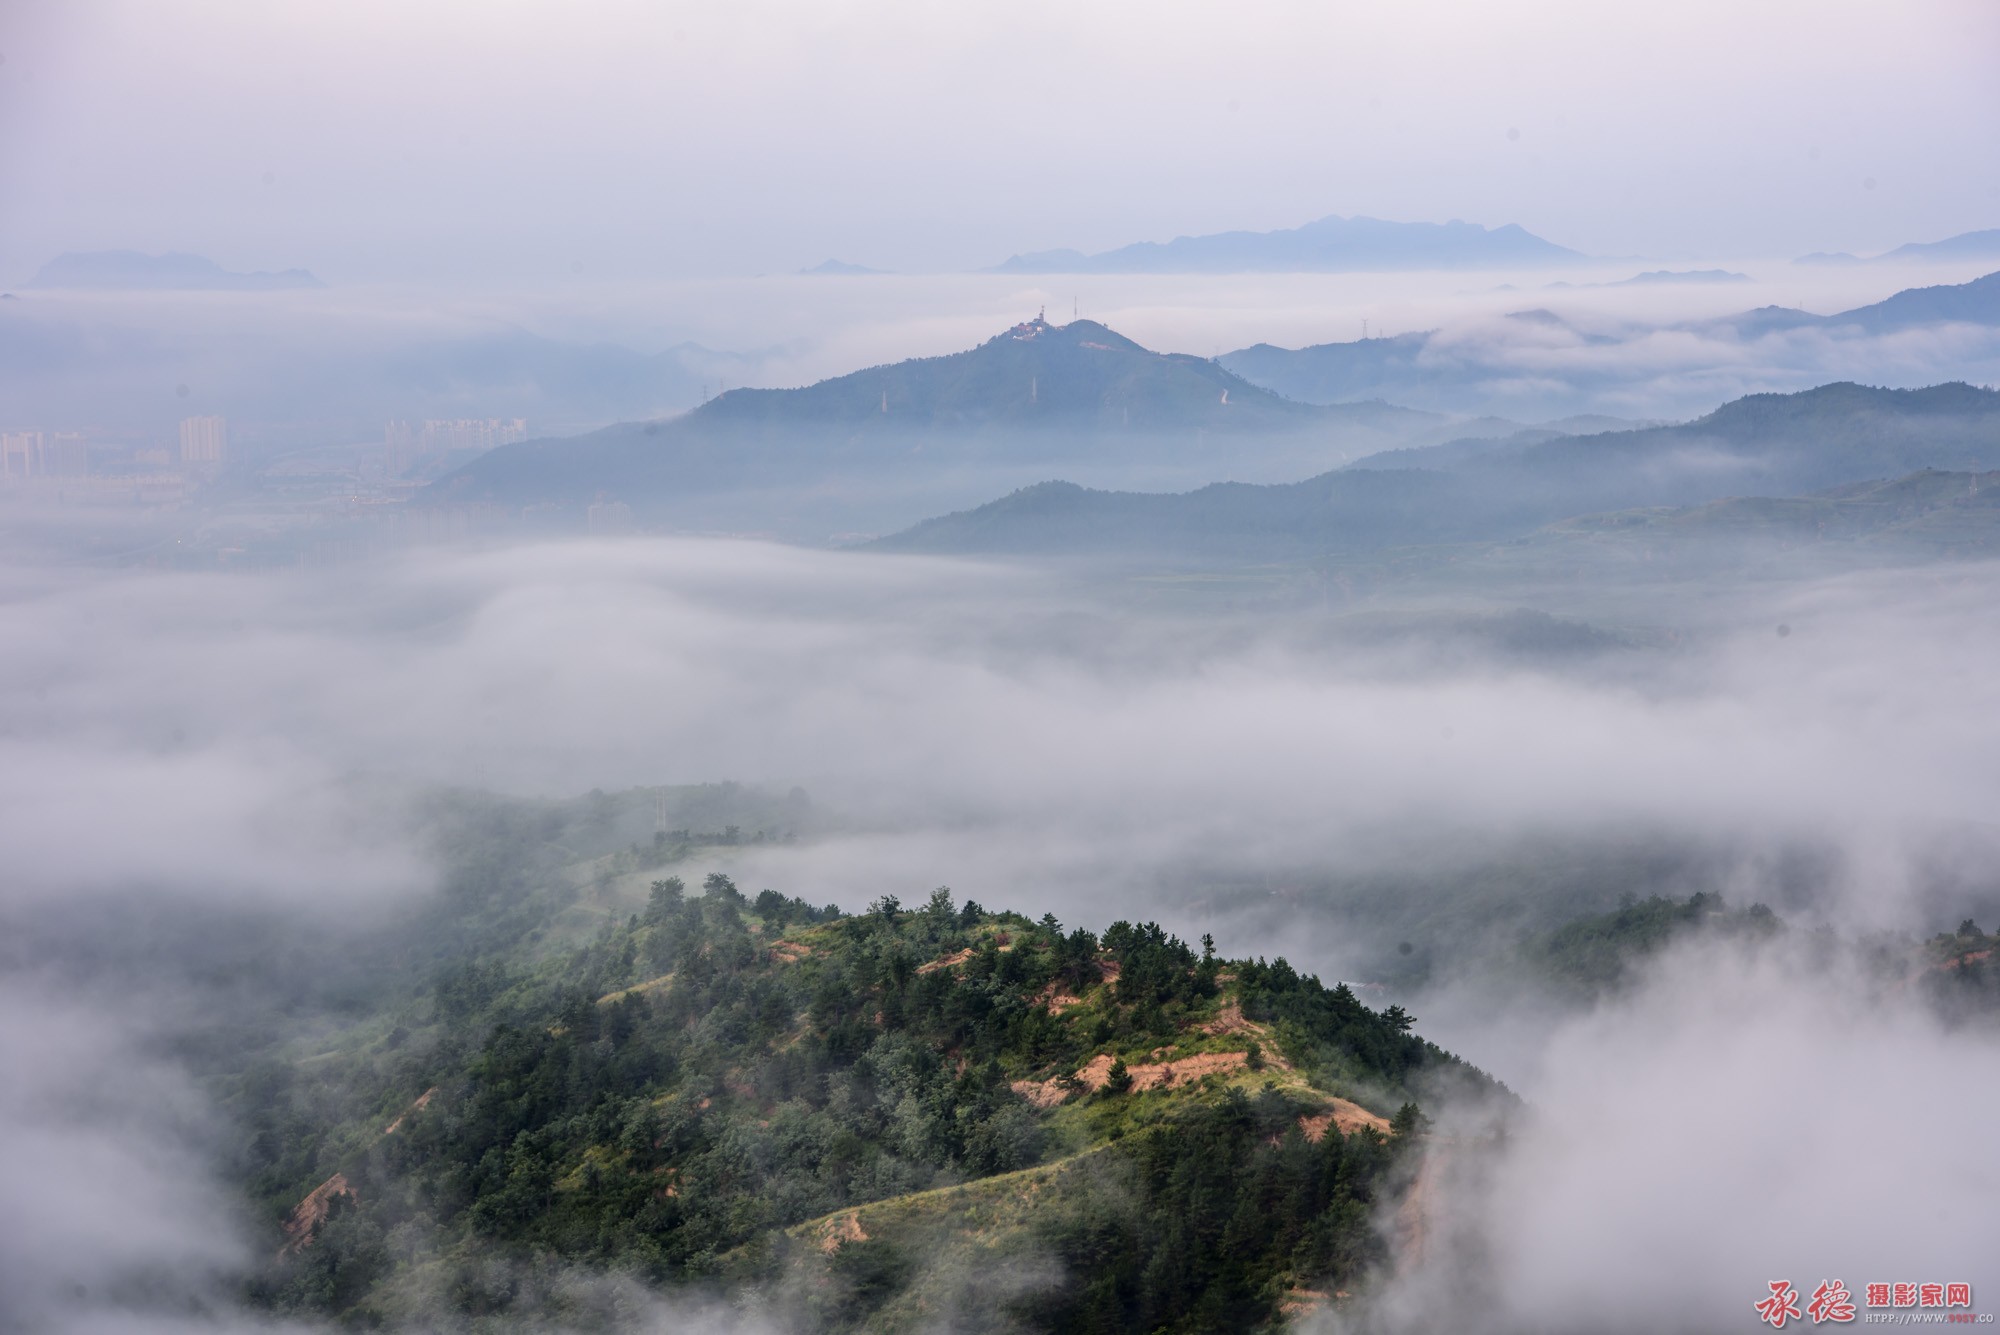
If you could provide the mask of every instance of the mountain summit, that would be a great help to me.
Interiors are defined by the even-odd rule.
[[[870,368],[796,389],[737,389],[715,398],[690,416],[690,425],[726,428],[793,423],[895,431],[916,428],[1215,430],[1237,431],[1295,427],[1315,417],[1316,410],[1262,390],[1210,360],[1191,355],[1155,352],[1093,320],[1055,325],[1038,314],[963,352]]]
[[[432,503],[477,502],[513,507],[577,506],[603,494],[675,523],[718,523],[723,498],[789,492],[825,512],[839,498],[846,528],[860,527],[855,505],[884,506],[884,514],[907,514],[897,496],[942,484],[969,489],[977,476],[1019,485],[1057,459],[1159,478],[1176,469],[1198,477],[1319,467],[1358,448],[1383,448],[1436,419],[1379,403],[1314,406],[1289,401],[1200,356],[1153,351],[1093,320],[1054,324],[1037,314],[962,352],[872,367],[796,389],[731,389],[678,419],[615,426],[575,439],[530,441],[495,449],[435,484],[425,498]],[[743,510],[746,526],[767,532],[774,521],[769,505]]]

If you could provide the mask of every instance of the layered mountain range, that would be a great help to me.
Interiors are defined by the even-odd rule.
[[[1252,382],[1302,402],[1327,403],[1371,396],[1440,411],[1489,410],[1490,400],[1508,392],[1501,387],[1538,376],[1543,383],[1561,377],[1565,394],[1595,384],[1614,385],[1626,372],[1621,360],[1608,355],[1608,350],[1639,343],[1659,330],[1586,328],[1548,310],[1526,310],[1505,317],[1541,354],[1533,367],[1524,367],[1509,339],[1476,340],[1427,331],[1288,349],[1262,343],[1220,356],[1221,364]],[[1962,284],[1908,289],[1876,303],[1828,315],[1772,305],[1727,316],[1681,322],[1665,331],[1737,348],[1764,336],[1806,331],[1836,342],[1884,336],[1932,325],[1959,324],[2000,329],[2000,272]],[[1548,357],[1574,348],[1577,365],[1567,374]]]
[[[880,514],[894,521],[902,497],[965,494],[969,500],[1003,476],[1026,482],[1058,465],[1103,477],[1204,480],[1219,475],[1285,476],[1398,444],[1442,424],[1442,418],[1378,403],[1309,406],[1259,388],[1207,358],[1154,352],[1092,320],[1057,326],[1037,316],[961,353],[878,366],[797,389],[732,389],[678,419],[616,426],[575,439],[529,441],[497,449],[440,481],[425,499],[432,503],[577,506],[604,494],[645,515],[692,523],[729,505],[717,497],[751,491],[788,498],[733,526],[791,531],[839,512],[853,528]]]
[[[1643,507],[1699,506],[1733,496],[1795,496],[1932,469],[1976,472],[2000,466],[1995,394],[1963,383],[1906,391],[1835,382],[1803,393],[1746,395],[1682,426],[1583,415],[1529,428],[1509,418],[1451,419],[1362,396],[1373,385],[1437,373],[1423,333],[1287,352],[1262,346],[1216,359],[1152,351],[1093,320],[1057,325],[1037,316],[960,353],[877,366],[796,389],[732,389],[682,417],[506,446],[474,460],[429,488],[421,503],[495,506],[576,520],[592,503],[618,502],[641,524],[823,540],[829,533],[896,532],[888,545],[933,551],[1065,553],[1139,551],[1234,559],[1499,538],[1581,515]],[[2000,273],[1963,285],[1916,289],[1830,317],[1775,306],[1699,323],[1710,338],[1743,340],[1812,327],[1892,332],[1940,326],[2000,326]],[[1513,316],[1527,329],[1575,332],[1548,311]]]
[[[1735,497],[1793,497],[1843,488],[1796,509],[1821,524],[1835,510],[1850,529],[1888,502],[1858,509],[1854,485],[1936,469],[1972,475],[2000,467],[2000,393],[1957,383],[1906,392],[1837,383],[1799,394],[1749,396],[1687,424],[1581,435],[1536,432],[1372,458],[1289,485],[1218,484],[1180,494],[1113,493],[1055,481],[1027,488],[975,509],[930,520],[879,544],[892,550],[1039,556],[1145,557],[1190,560],[1267,560],[1415,545],[1484,542],[1526,535],[1557,521],[1606,512],[1700,507]],[[1978,499],[1978,478],[1962,476],[1937,488],[1933,504],[1992,507]],[[1648,513],[1627,523],[1654,523],[1663,516]]]

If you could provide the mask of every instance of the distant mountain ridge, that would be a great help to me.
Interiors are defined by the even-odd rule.
[[[115,250],[63,253],[44,265],[26,287],[89,290],[221,290],[254,291],[324,288],[325,284],[307,270],[294,268],[279,272],[234,273],[204,257],[185,253],[147,254],[141,252]]]
[[[1450,386],[1432,348],[1433,331],[1417,331],[1396,336],[1286,348],[1262,343],[1221,355],[1218,362],[1249,381],[1301,402],[1322,403],[1377,398],[1454,411],[1474,410],[1473,404],[1436,401]],[[1907,289],[1871,305],[1826,316],[1775,306],[1676,327],[1744,340],[1779,331],[1810,327],[1881,334],[1948,321],[2000,328],[2000,271],[1962,284]],[[1509,318],[1554,328],[1568,328],[1561,317],[1546,311],[1522,311]],[[1462,377],[1481,368],[1468,364],[1455,357],[1450,370]],[[1511,368],[1496,365],[1495,374],[1514,374]]]
[[[988,271],[1003,273],[1129,273],[1348,272],[1541,266],[1574,263],[1586,258],[1578,252],[1547,241],[1511,223],[1493,229],[1457,220],[1444,223],[1410,223],[1331,215],[1295,228],[1264,232],[1238,231],[1179,237],[1166,243],[1139,242],[1094,255],[1067,249],[1015,255]]]
[[[1817,252],[1798,257],[1793,263],[1803,265],[1854,265],[1909,261],[2000,260],[2000,229],[1986,229],[1964,233],[1935,242],[1904,244],[1881,254],[1865,258],[1844,252]]]
[[[1831,325],[1856,325],[1875,333],[1945,322],[2000,326],[2000,270],[1963,284],[1907,289],[1877,303],[1823,318],[1820,323]]]
[[[1080,458],[1102,467],[1159,468],[1178,461],[1206,476],[1235,471],[1272,451],[1323,463],[1357,447],[1370,453],[1439,423],[1438,417],[1379,403],[1319,406],[1290,402],[1201,357],[1152,351],[1092,320],[1053,325],[1038,315],[962,352],[873,367],[799,388],[730,390],[679,418],[617,426],[572,439],[530,441],[498,448],[435,483],[422,498],[426,504],[482,503],[514,507],[587,504],[599,494],[616,497],[640,512],[686,521],[717,494],[792,489],[810,493],[821,512],[838,500],[848,514],[872,504],[888,505],[899,490],[957,477],[964,489],[997,472]]]
[[[1056,481],[1029,487],[970,511],[941,516],[878,542],[882,549],[958,554],[1258,561],[1376,548],[1501,539],[1577,516],[1638,507],[1701,505],[1734,496],[1789,496],[1940,467],[1984,473],[2000,466],[2000,393],[1962,384],[1893,391],[1840,382],[1795,395],[1754,395],[1728,403],[1700,420],[1680,425],[1571,436],[1532,431],[1470,450],[1414,452],[1433,467],[1381,467],[1374,460],[1286,485],[1221,484],[1179,494],[1107,493]]]
[[[888,271],[843,261],[836,258],[829,258],[816,265],[799,271],[801,276],[871,276],[886,275]]]

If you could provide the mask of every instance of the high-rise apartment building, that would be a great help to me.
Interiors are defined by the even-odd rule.
[[[228,442],[227,418],[217,415],[186,418],[180,424],[180,443],[181,459],[184,464],[219,464],[226,458]]]
[[[0,477],[12,478],[47,477],[80,477],[89,474],[88,449],[82,436],[76,433],[14,432],[0,434]]]
[[[42,434],[37,432],[0,433],[0,477],[13,478],[25,478],[39,475],[41,471]]]

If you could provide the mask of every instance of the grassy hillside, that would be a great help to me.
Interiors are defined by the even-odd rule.
[[[934,896],[847,913],[766,890],[748,896],[718,873],[693,890],[669,874],[750,845],[813,839],[838,824],[801,795],[722,784],[543,801],[410,793],[435,834],[439,891],[364,922],[294,921],[249,910],[171,911],[144,896],[8,925],[20,956],[78,961],[66,983],[146,1007],[164,1050],[212,1099],[203,1152],[242,1201],[256,1260],[239,1278],[247,1300],[272,1314],[410,1329],[627,1330],[721,1326],[717,1305],[750,1313],[758,1329],[1228,1331],[1265,1328],[1316,1305],[1360,1304],[1394,1261],[1401,1228],[1422,1222],[1405,1189],[1427,1138],[1422,1116],[1465,1095],[1509,1109],[1507,1092],[1418,1036],[1408,1014],[1268,959],[1228,959],[1142,922],[1092,931]],[[1734,864],[1664,841],[1654,858],[1622,836],[1594,855],[1567,844],[1409,869],[1383,884],[1330,891],[1202,875],[1215,917],[1321,954],[1327,932],[1380,942],[1385,961],[1362,972],[1405,997],[1465,984],[1585,1004],[1673,944],[1784,938],[1762,910],[1724,911],[1712,895]],[[1866,987],[1919,989],[1956,1022],[1987,1025],[2000,1010],[1989,938],[1969,922],[1927,943],[1872,938],[1835,959]],[[1991,900],[1948,887],[1954,923]]]

